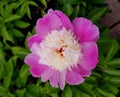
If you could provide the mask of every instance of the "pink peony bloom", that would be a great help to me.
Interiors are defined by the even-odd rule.
[[[76,85],[80,84],[84,82],[84,77],[88,77],[91,75],[91,71],[95,68],[98,62],[98,48],[96,44],[97,39],[98,41],[99,35],[99,31],[97,26],[95,25],[89,20],[85,18],[79,17],[81,18],[75,18],[72,23],[66,15],[60,11],[56,10],[54,12],[51,8],[46,15],[42,18],[38,19],[36,25],[36,34],[28,38],[28,46],[31,50],[31,54],[27,55],[25,58],[25,63],[29,65],[30,67],[30,71],[34,77],[40,77],[43,82],[47,81],[48,79],[50,82],[51,86],[56,87],[60,86],[59,87],[63,90],[67,82],[70,85]]]

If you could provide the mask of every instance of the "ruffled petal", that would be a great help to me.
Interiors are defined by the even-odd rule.
[[[38,43],[38,45],[41,41],[41,39],[39,35],[37,34],[34,35],[30,37],[29,37],[27,41],[28,41],[28,46],[29,48],[32,47],[33,42],[34,43]]]
[[[74,30],[74,32],[76,36],[80,43],[83,42],[97,41],[99,38],[99,31],[97,26],[93,24],[92,23],[91,21],[85,18],[75,18],[73,22]]]
[[[40,54],[40,45],[36,43],[32,44],[32,47],[30,49],[31,52],[35,55],[39,56]]]
[[[54,70],[51,72],[51,75],[54,75],[49,77],[51,78],[49,79],[50,81],[51,86],[56,87],[58,87],[59,81],[59,77],[60,75],[58,71]]]
[[[68,69],[66,77],[66,82],[71,85],[77,85],[84,82],[84,80],[82,76],[74,71],[69,71]]]
[[[48,80],[50,81],[51,86],[56,87],[58,87],[58,84],[62,90],[64,89],[65,85],[65,78],[66,72],[65,74],[66,70],[65,72],[60,72],[49,67],[45,70],[44,71],[41,75],[41,80],[44,82]]]
[[[39,64],[39,57],[33,54],[30,54],[26,56],[25,59],[25,63],[30,66],[31,66],[30,69],[30,71],[34,77],[40,77],[41,73],[47,68],[47,66],[42,64]]]
[[[62,23],[62,27],[64,27],[68,30],[74,31],[73,30],[73,26],[69,18],[62,12],[58,10],[53,11],[51,8],[48,12],[50,14],[54,14],[59,17]]]
[[[66,70],[61,72],[60,73],[59,81],[59,85],[61,89],[62,90],[63,90],[65,86],[66,74]]]
[[[95,68],[98,62],[98,48],[95,42],[90,42],[86,43],[81,43],[81,50],[83,51],[81,51],[83,55],[84,56],[80,59],[79,64],[81,67],[87,70],[90,70]]]
[[[60,86],[61,90],[63,90],[65,86],[65,77],[66,73],[65,72],[67,71],[63,72],[65,71],[61,72],[54,70],[52,70],[51,75],[53,76],[50,76],[50,77],[49,81],[50,79],[50,84],[54,87],[58,87],[58,84]]]
[[[33,67],[34,66],[40,65],[39,64],[38,62],[39,58],[39,57],[31,53],[32,54],[27,55],[25,58],[24,62],[28,65]]]
[[[50,13],[46,14],[43,18],[38,19],[36,25],[36,31],[40,36],[41,39],[44,39],[46,35],[52,31],[53,30],[60,30],[60,29],[62,25],[61,21],[59,17],[53,14],[48,14]]]
[[[50,79],[51,76],[53,76],[52,73],[53,70],[49,67],[45,70],[44,71],[41,75],[41,79],[43,83],[44,82]]]
[[[43,72],[46,68],[49,68],[45,65],[39,64],[39,65],[31,67],[30,70],[30,71],[32,74],[32,76],[36,77],[40,77]]]
[[[83,69],[78,63],[78,66],[73,68],[72,70],[77,73],[81,75],[83,77],[89,77],[91,74],[92,73],[91,70],[87,70]]]

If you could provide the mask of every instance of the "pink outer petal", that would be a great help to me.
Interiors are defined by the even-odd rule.
[[[39,64],[39,65],[31,67],[30,70],[30,71],[32,74],[32,76],[36,77],[40,77],[43,72],[44,72],[46,68],[49,68],[45,65]]]
[[[98,48],[95,42],[90,42],[86,43],[81,43],[81,50],[83,51],[81,51],[83,55],[83,59],[82,57],[80,61],[79,60],[79,65],[83,68],[87,70],[90,70],[95,68],[98,62]]]
[[[63,90],[65,86],[65,77],[66,73],[63,71],[64,72],[55,71],[57,70],[52,70],[52,75],[51,73],[52,77],[51,75],[50,77],[49,81],[50,79],[50,84],[55,87],[58,87],[58,84],[60,86],[61,90]]]
[[[43,83],[44,82],[48,80],[49,80],[49,79],[51,75],[52,70],[51,69],[49,66],[41,75],[41,79]]]
[[[62,73],[53,69],[49,67],[49,68],[46,69],[41,75],[41,80],[44,82],[48,80],[50,81],[51,86],[56,87],[58,87],[58,84],[63,91],[65,84],[65,75],[67,74],[63,73]]]
[[[34,66],[40,65],[38,63],[39,57],[33,54],[30,54],[26,56],[24,62],[28,65],[33,67]]]
[[[50,82],[51,86],[56,87],[58,87],[59,79],[59,72],[55,70],[54,70],[49,67],[50,68],[48,68],[43,72],[41,76],[41,80],[44,82],[48,80],[50,80]]]
[[[77,85],[81,83],[83,83],[84,80],[82,76],[74,71],[69,71],[68,69],[66,77],[66,82],[71,85]]]
[[[30,49],[31,52],[36,55],[39,56],[40,52],[40,45],[36,43],[32,44],[32,47]]]
[[[92,73],[91,70],[86,70],[81,67],[80,66],[79,64],[78,66],[73,68],[72,70],[79,74],[83,77],[89,77],[91,74]]]
[[[66,70],[61,72],[60,72],[59,85],[62,90],[63,90],[65,86],[66,74]]]
[[[26,56],[25,59],[25,63],[30,66],[31,66],[30,71],[34,77],[40,77],[41,73],[48,67],[45,65],[43,65],[38,63],[39,57],[33,54],[30,54]]]
[[[41,39],[39,35],[37,34],[34,35],[30,37],[29,37],[27,41],[28,41],[28,46],[29,48],[32,47],[33,42],[34,43],[38,43],[38,45],[41,41]]]
[[[75,36],[76,34],[77,40],[78,38],[80,43],[83,42],[97,41],[99,37],[99,31],[97,26],[93,24],[92,23],[91,21],[85,18],[75,18],[73,22],[74,30]]]
[[[67,16],[62,12],[58,10],[53,11],[51,8],[48,12],[50,14],[54,14],[60,18],[62,23],[62,27],[64,27],[68,30],[74,31],[73,30],[73,26],[71,22]]]
[[[58,71],[54,71],[54,69],[51,73],[53,74],[50,74],[54,76],[50,76],[50,82],[51,86],[56,87],[58,87],[59,79],[59,75],[60,75]]]
[[[44,39],[47,34],[51,32],[51,30],[59,30],[62,26],[62,25],[61,21],[59,17],[53,14],[48,14],[50,13],[46,14],[43,18],[38,19],[36,25],[36,31],[40,36],[41,39]]]

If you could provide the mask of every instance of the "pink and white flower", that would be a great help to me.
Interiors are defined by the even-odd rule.
[[[99,31],[97,26],[95,25],[89,20],[85,18],[79,17],[81,18],[75,18],[72,23],[66,15],[60,11],[56,10],[54,12],[51,8],[46,15],[42,18],[38,19],[36,25],[36,34],[28,38],[28,46],[30,49],[31,53],[25,57],[25,63],[29,65],[30,67],[30,71],[34,77],[40,77],[43,82],[49,80],[51,85],[54,87],[58,87],[58,86],[62,89],[64,89],[66,82],[70,85],[76,85],[80,84],[84,82],[84,77],[88,77],[90,76],[92,71],[96,66],[98,62],[98,48],[96,44],[97,39],[98,41],[99,35]]]

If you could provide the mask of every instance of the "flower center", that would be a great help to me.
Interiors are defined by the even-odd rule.
[[[67,30],[64,27],[62,30],[58,31],[54,30],[50,32],[40,44],[40,51],[39,56],[40,58],[39,63],[47,65],[57,70],[62,71],[68,68],[69,69],[71,69],[71,67],[77,66],[78,63],[80,58],[82,57],[81,48],[78,42],[73,35],[73,33],[72,32]]]

